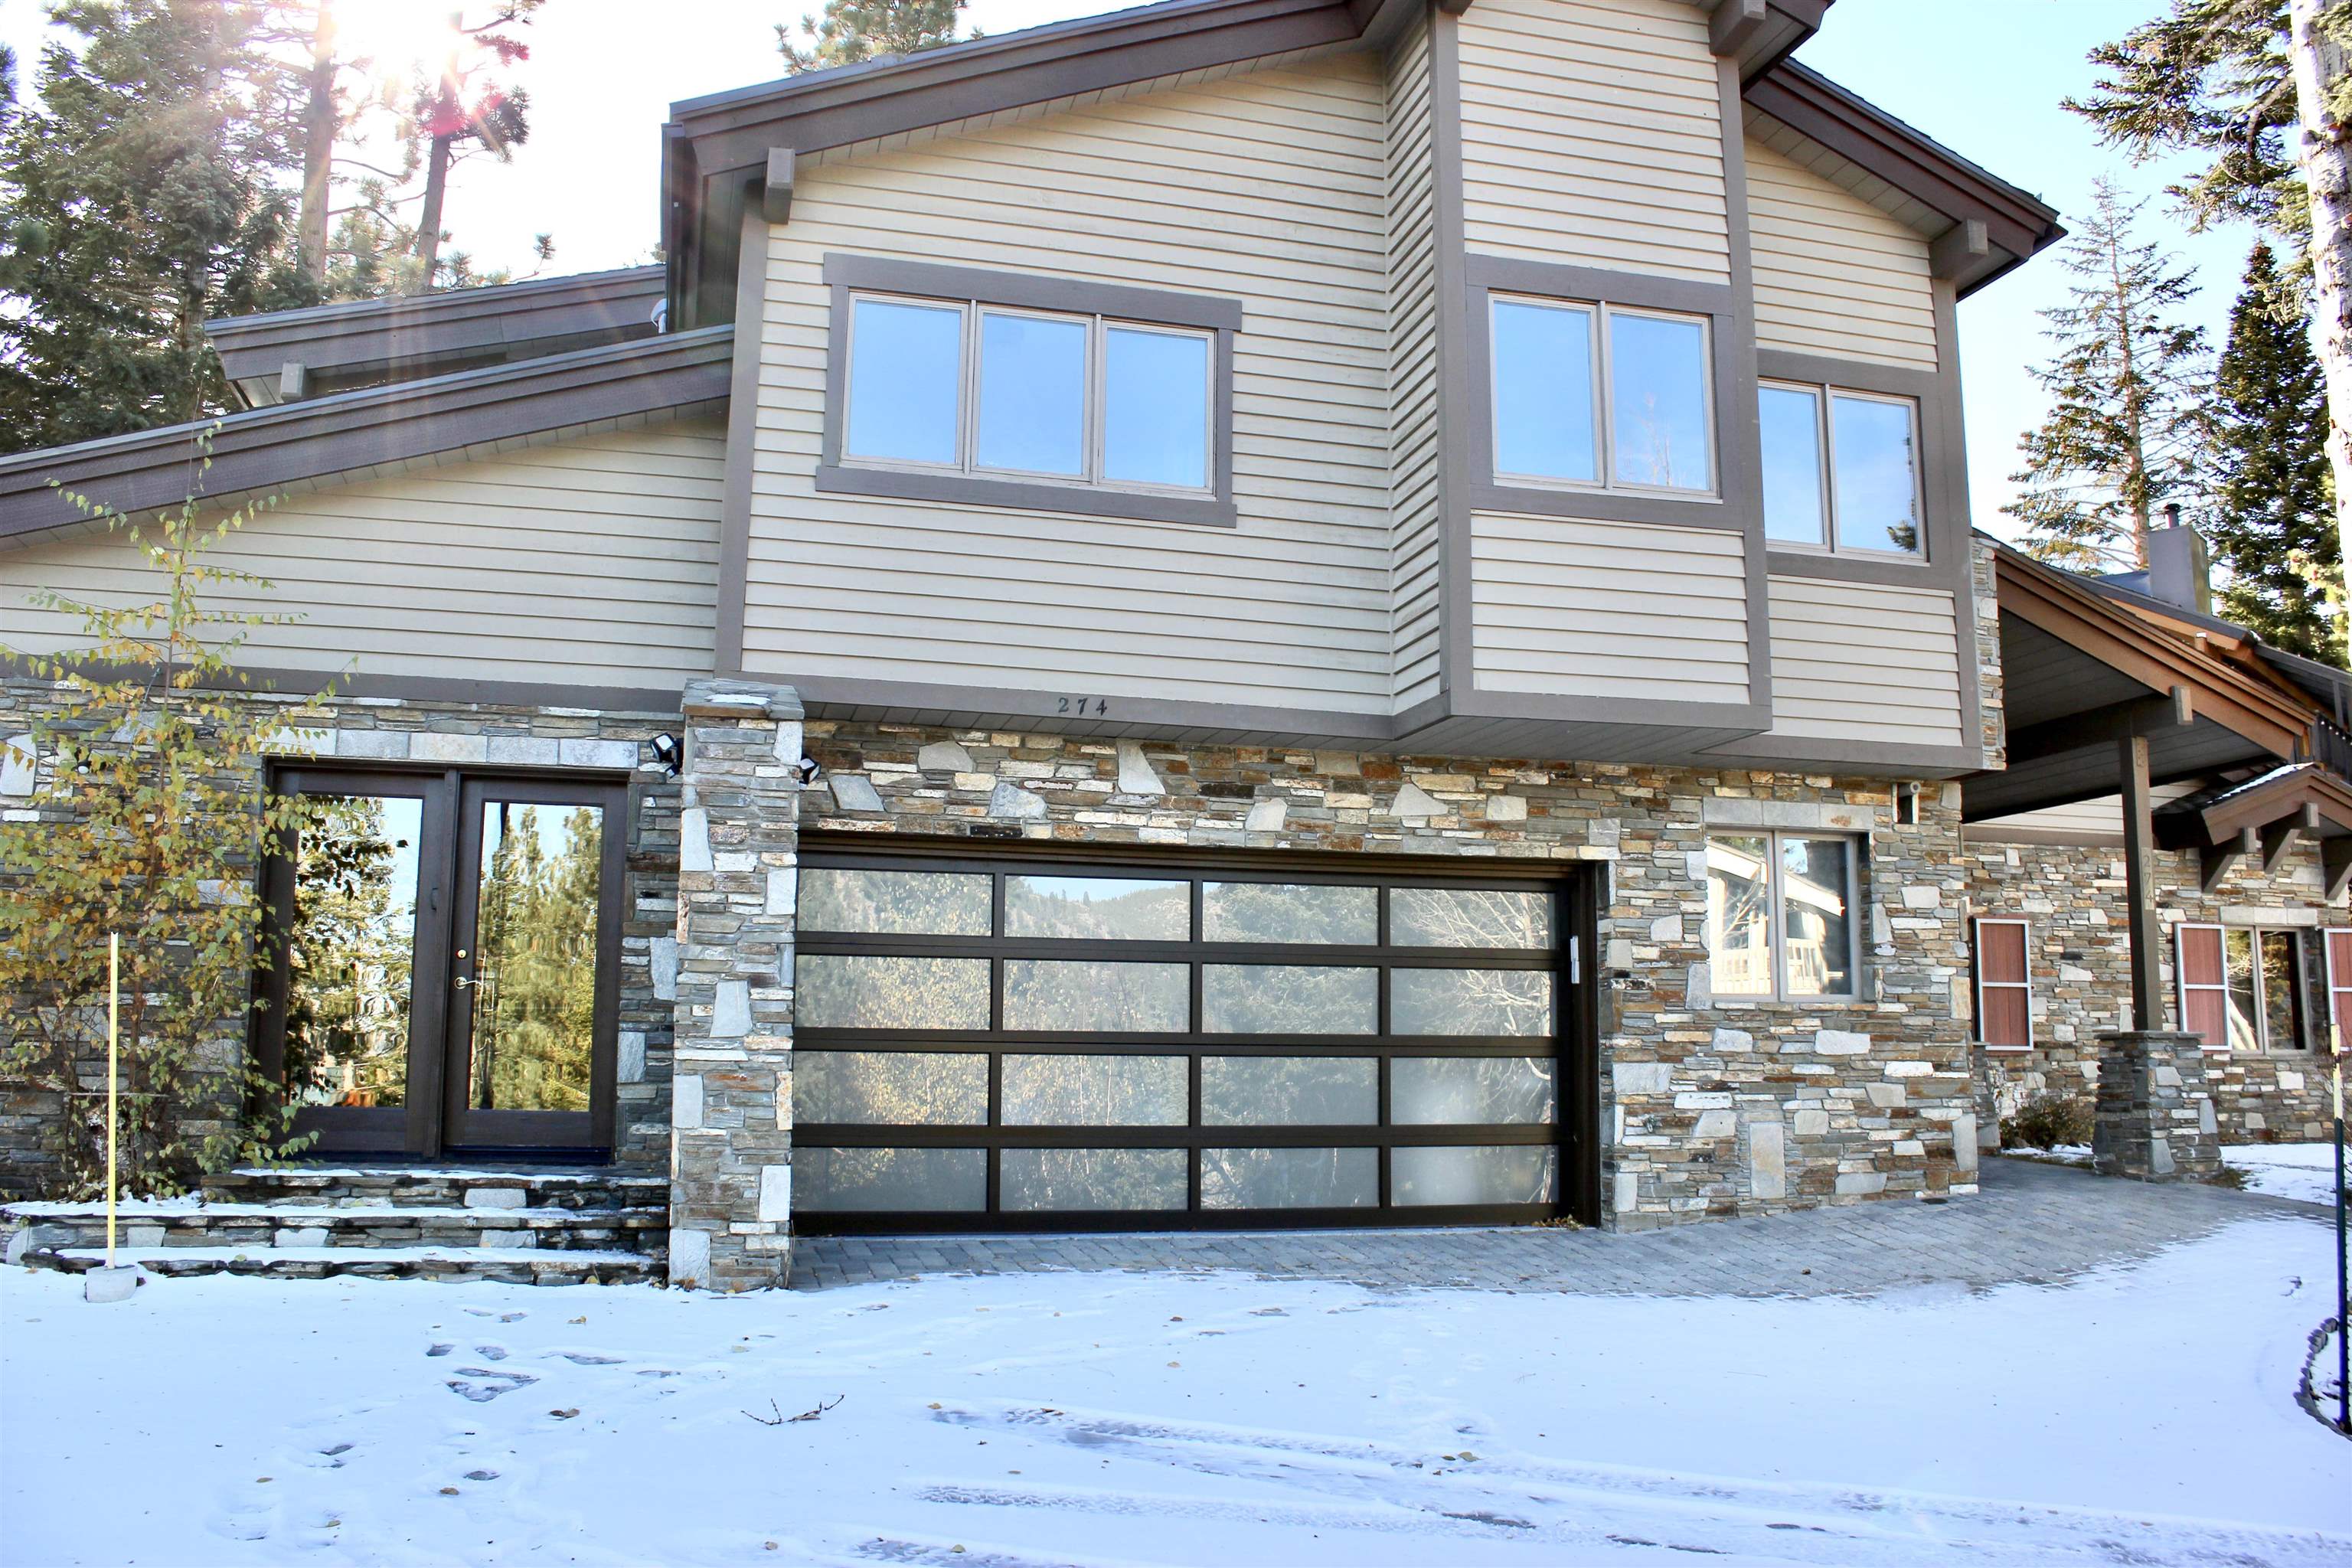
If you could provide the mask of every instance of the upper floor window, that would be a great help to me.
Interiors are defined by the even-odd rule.
[[[1924,548],[1917,448],[1918,405],[1914,399],[1824,386],[1766,382],[1759,389],[1766,534],[1774,542],[1844,552],[1921,555]]]
[[[1854,916],[1858,840],[1847,836],[1762,832],[1714,834],[1707,837],[1708,934],[1713,993],[1718,996],[1796,999],[1852,997],[1857,994],[1858,931]]]
[[[1023,310],[982,303],[856,293],[850,296],[846,415],[840,450],[843,462],[1128,489],[1206,494],[1212,487],[1215,334],[1208,331],[1124,321],[1099,315]]]
[[[1495,474],[1498,481],[1707,496],[1715,492],[1710,324],[1704,316],[1496,293],[1489,296]]]

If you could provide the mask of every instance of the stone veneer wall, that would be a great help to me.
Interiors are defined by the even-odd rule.
[[[825,773],[803,801],[803,832],[931,835],[970,838],[1545,858],[1604,862],[1610,889],[1600,920],[1604,964],[1616,973],[1603,995],[1600,1083],[1573,1086],[1568,1103],[1588,1116],[1597,1103],[1604,1146],[1603,1205],[1615,1226],[1631,1228],[1841,1201],[1973,1190],[1977,1140],[1965,1015],[1967,975],[1957,788],[1926,785],[1916,826],[1894,826],[1890,784],[1807,774],[1514,761],[1426,761],[1264,747],[1093,742],[1045,735],[809,720],[805,743]],[[1868,827],[1867,1001],[1809,1005],[1713,999],[1707,989],[1704,837],[1707,824]]]
[[[633,769],[621,975],[615,1163],[657,1170],[668,1162],[671,1138],[669,1089],[677,963],[676,939],[678,787],[643,744],[656,733],[679,730],[678,715],[346,696],[320,710],[295,698],[257,693],[248,700],[288,712],[288,759],[308,756],[363,763],[422,762],[526,766],[561,773],[565,768]],[[23,1084],[0,1081],[0,1195],[25,1195],[41,1184],[47,1162],[39,1148],[41,1125],[59,1112],[54,1099]],[[0,742],[21,742],[32,714],[58,705],[59,689],[26,676],[0,678]],[[0,821],[37,820],[34,770],[14,763],[0,767]]]
[[[2036,1093],[2096,1099],[2100,1035],[2125,1028],[2129,993],[2125,872],[2120,848],[1983,841],[1973,829],[1967,846],[1968,895],[1974,914],[2027,919],[2034,1045],[2024,1052],[1980,1048],[1982,1117],[1987,1127]],[[2299,928],[2352,923],[2341,905],[2326,905],[2316,849],[2299,845],[2273,877],[2250,859],[2235,864],[2214,896],[2201,892],[2194,854],[2158,852],[2151,858],[2165,941],[2162,965],[2168,1015],[2160,1026],[2178,1026],[2174,929],[2180,921]],[[2270,1054],[2208,1053],[2205,1070],[2224,1142],[2313,1140],[2326,1135],[2328,1110],[2324,1047]],[[2315,951],[2308,1016],[2325,1018],[2324,982]]]

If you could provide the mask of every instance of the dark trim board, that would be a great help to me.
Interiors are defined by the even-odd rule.
[[[388,300],[358,301],[210,321],[205,327],[232,382],[275,381],[284,364],[299,364],[311,376],[342,377],[466,359],[537,357],[564,349],[654,336],[653,310],[664,295],[664,269],[650,266]]]
[[[403,700],[419,702],[531,708],[572,708],[659,720],[674,720],[680,716],[683,689],[581,687],[542,682],[355,674],[255,667],[240,669],[241,680],[203,683],[207,690],[244,691],[275,698],[310,697],[332,685],[329,703],[347,698]],[[89,660],[64,658],[67,668],[107,678],[123,673],[121,667],[104,666]],[[0,675],[26,673],[24,659],[0,653]]]
[[[0,539],[82,524],[89,520],[51,488],[50,480],[126,513],[175,506],[194,489],[215,498],[614,418],[722,405],[728,397],[733,328],[722,326],[333,395],[0,459]],[[210,437],[210,468],[196,473],[200,443]]]

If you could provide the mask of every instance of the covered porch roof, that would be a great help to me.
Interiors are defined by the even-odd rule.
[[[2145,740],[2150,783],[2160,784],[2274,767],[2312,757],[2318,710],[2309,697],[2284,679],[2267,679],[2174,636],[2074,578],[2003,546],[1995,550],[2008,765],[1965,778],[1964,819],[1973,822],[2115,795],[2120,787],[2118,742],[2136,737]]]

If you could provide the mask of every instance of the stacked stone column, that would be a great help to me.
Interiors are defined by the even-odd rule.
[[[2145,1181],[2209,1180],[2219,1171],[2221,1161],[2216,1110],[2207,1080],[2202,1040],[2198,1035],[2151,1031],[2128,1031],[2099,1036],[2101,1049],[2093,1165],[2101,1173]]]
[[[732,1291],[786,1284],[790,1261],[791,1064],[802,708],[790,687],[722,679],[690,683],[682,704],[687,732],[681,798],[675,1065],[672,1103],[670,1281],[673,1286]]]

